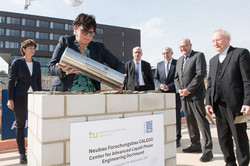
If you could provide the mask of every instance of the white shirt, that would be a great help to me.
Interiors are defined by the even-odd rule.
[[[139,71],[138,69],[139,73],[139,85],[141,86],[145,85],[142,75],[141,68],[141,60],[137,62],[135,61],[134,60],[135,65],[135,69],[137,69],[137,64],[135,63],[138,63]]]
[[[230,45],[219,55],[219,59],[220,63],[222,63],[226,57],[228,50],[230,46]]]
[[[169,62],[168,69],[169,72],[171,66],[172,60],[172,59],[168,61],[167,61],[165,60],[165,67],[166,69],[167,62],[168,62]]]
[[[30,73],[30,76],[32,76],[33,72],[33,62],[26,62],[28,68]],[[28,92],[33,92],[33,90],[31,86],[30,85]]]

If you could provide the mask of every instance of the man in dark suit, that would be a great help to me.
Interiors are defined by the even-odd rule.
[[[246,131],[247,127],[247,123],[234,124],[235,117],[244,114],[250,114],[250,55],[248,49],[230,47],[230,36],[228,32],[220,29],[215,31],[213,35],[213,45],[219,53],[213,57],[210,61],[206,99],[206,110],[208,114],[214,112],[216,116],[216,122],[220,147],[223,153],[225,162],[227,166],[237,166],[234,151],[233,139],[235,141],[237,158],[239,166],[248,166],[249,162],[249,143]]]
[[[189,39],[186,38],[180,41],[179,46],[180,50],[183,55],[178,59],[176,68],[175,81],[176,91],[180,94],[182,103],[182,107],[186,118],[187,126],[191,142],[191,146],[182,151],[188,153],[198,152],[202,152],[201,148],[200,139],[200,134],[199,129],[201,133],[204,140],[203,153],[202,158],[201,156],[200,161],[205,162],[209,161],[213,158],[212,149],[212,142],[209,123],[205,116],[207,115],[205,110],[204,103],[205,91],[204,78],[206,74],[206,63],[204,55],[202,52],[197,52],[192,50],[192,45]]]
[[[142,49],[140,47],[137,47],[133,48],[133,60],[129,61],[125,63],[126,74],[125,85],[125,89],[129,90],[138,91],[154,90],[155,89],[154,84],[150,63],[147,62],[143,60],[141,60],[142,53]]]
[[[162,53],[164,60],[158,63],[156,69],[154,76],[154,80],[156,87],[157,90],[163,93],[175,93],[176,95],[176,138],[176,143],[177,147],[180,147],[181,131],[181,117],[180,113],[181,105],[180,97],[178,93],[176,93],[175,85],[174,83],[174,79],[176,68],[176,62],[178,61],[172,58],[173,52],[172,48],[168,47],[165,47],[162,49]]]

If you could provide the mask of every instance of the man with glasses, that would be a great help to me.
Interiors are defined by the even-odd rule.
[[[249,142],[247,132],[247,123],[234,124],[235,117],[245,114],[250,114],[250,54],[248,50],[243,48],[232,47],[230,44],[231,39],[230,35],[226,30],[218,29],[212,34],[212,42],[215,49],[218,53],[210,60],[207,91],[206,98],[206,110],[208,114],[215,113],[216,117],[216,123],[219,142],[222,153],[223,153],[225,162],[227,166],[237,166],[236,161],[237,158],[238,166],[248,166],[249,162]],[[234,150],[234,144],[236,148],[236,157]]]
[[[156,68],[154,76],[154,80],[156,87],[157,90],[163,93],[175,93],[176,95],[176,141],[176,146],[179,147],[181,146],[180,142],[181,136],[181,114],[180,116],[181,103],[179,94],[177,93],[176,92],[174,81],[174,79],[176,68],[176,62],[178,61],[172,58],[173,52],[172,48],[168,47],[164,47],[162,50],[162,53],[164,60],[158,63]]]
[[[94,16],[89,15],[81,13],[73,22],[73,34],[75,35],[69,36],[62,36],[59,40],[59,42],[56,47],[53,54],[49,67],[49,72],[53,75],[57,76],[52,85],[51,91],[73,91],[90,92],[94,92],[100,90],[100,82],[99,82],[81,74],[80,74],[78,70],[69,66],[71,65],[63,66],[59,64],[60,59],[66,47],[68,47],[82,54],[82,56],[86,56],[100,63],[106,63],[110,67],[124,74],[125,72],[125,67],[123,63],[116,57],[101,43],[97,42],[93,42],[92,40],[95,34],[96,28],[96,22]]]
[[[188,148],[183,149],[183,152],[188,153],[200,153],[202,152],[200,140],[200,131],[204,140],[203,153],[202,157],[200,159],[201,162],[206,162],[210,161],[213,157],[212,148],[212,142],[209,122],[206,118],[206,113],[204,105],[205,89],[204,78],[206,74],[206,63],[204,54],[201,52],[197,52],[192,50],[192,45],[189,39],[185,38],[185,39],[181,40],[179,44],[180,51],[183,55],[178,59],[176,68],[175,79],[175,84],[177,93],[179,93],[181,98],[182,107],[186,118],[187,126],[190,138],[191,144]]]
[[[143,55],[142,50],[140,47],[135,47],[132,52],[133,56],[133,60],[129,61],[125,63],[126,74],[125,85],[125,89],[129,90],[138,91],[142,91],[153,90],[155,89],[154,84],[153,78],[151,70],[151,64],[143,60],[141,60],[141,56]]]

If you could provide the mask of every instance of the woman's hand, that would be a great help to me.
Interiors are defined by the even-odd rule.
[[[74,74],[72,73],[77,74],[79,74],[79,70],[78,70],[75,68],[71,68],[70,65],[65,66],[61,65],[58,63],[55,64],[64,72],[68,74]]]
[[[9,109],[14,110],[14,104],[13,100],[8,100],[7,105]]]

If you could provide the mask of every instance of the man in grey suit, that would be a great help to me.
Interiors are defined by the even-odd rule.
[[[157,90],[163,93],[175,93],[176,95],[176,138],[176,143],[177,147],[180,147],[181,146],[180,142],[181,136],[181,114],[180,116],[181,103],[179,94],[177,93],[176,92],[174,81],[174,79],[176,68],[176,62],[178,61],[172,58],[173,52],[172,48],[168,47],[164,47],[162,50],[162,53],[164,60],[158,63],[155,71],[154,78],[155,83],[156,87]]]
[[[186,38],[180,41],[179,46],[180,50],[183,55],[178,59],[176,69],[175,78],[175,82],[176,90],[180,95],[182,103],[182,107],[186,118],[187,126],[191,142],[191,146],[183,150],[183,152],[190,153],[201,153],[200,134],[199,129],[200,129],[202,136],[204,140],[203,153],[202,158],[201,156],[200,161],[204,162],[208,162],[213,158],[212,147],[212,142],[209,123],[205,116],[207,115],[205,110],[204,103],[205,91],[204,78],[206,74],[206,63],[204,55],[202,52],[197,52],[192,50],[192,45],[189,39]]]
[[[214,112],[216,116],[216,122],[220,147],[223,154],[227,166],[236,166],[236,158],[234,152],[234,146],[233,139],[236,146],[236,153],[239,166],[248,166],[249,162],[249,143],[247,133],[247,123],[234,124],[235,117],[245,114],[250,114],[250,54],[247,49],[230,47],[230,34],[224,30],[219,29],[214,32],[213,37],[213,45],[219,53],[213,57],[210,61],[206,99],[206,110],[208,114]]]

